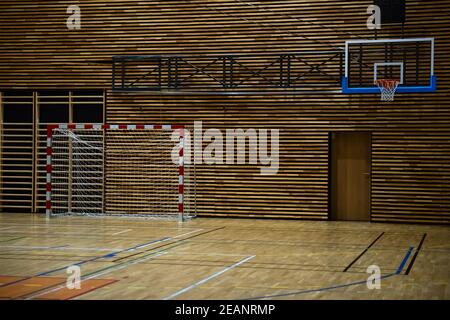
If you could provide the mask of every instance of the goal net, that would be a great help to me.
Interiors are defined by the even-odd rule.
[[[183,220],[194,215],[186,204],[187,194],[191,189],[190,175],[184,164],[184,128],[179,126],[125,125],[64,125],[49,126],[47,144],[47,215],[120,215],[175,219]]]

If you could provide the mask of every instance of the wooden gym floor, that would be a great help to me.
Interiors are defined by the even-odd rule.
[[[443,226],[431,226],[346,222],[213,219],[200,218],[181,224],[174,222],[133,219],[77,217],[66,217],[47,220],[44,216],[13,214],[0,214],[0,299],[450,299],[450,228]],[[378,265],[383,275],[380,290],[369,290],[366,285],[368,265]],[[65,287],[68,266],[78,264],[81,268],[81,288],[70,290]]]

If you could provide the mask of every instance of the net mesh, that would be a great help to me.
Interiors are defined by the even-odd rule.
[[[395,93],[399,84],[399,81],[394,79],[380,79],[375,81],[375,84],[380,88],[381,94],[381,101],[394,101],[395,95]]]
[[[120,215],[179,219],[191,216],[189,206],[185,205],[185,215],[180,218],[179,209],[179,156],[180,140],[172,141],[173,130],[135,130],[113,129],[100,130],[82,129],[54,129],[52,140],[52,196],[52,214],[99,215]],[[190,171],[185,169],[185,184],[184,193],[190,192]]]

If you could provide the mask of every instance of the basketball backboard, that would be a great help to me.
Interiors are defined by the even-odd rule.
[[[394,80],[398,81],[397,93],[426,92],[432,92],[436,91],[436,78],[434,74],[434,38],[414,38],[410,39],[391,39],[369,40],[350,40],[345,42],[345,74],[342,80],[342,93],[347,94],[379,93],[381,91],[376,84],[377,80],[383,79]]]

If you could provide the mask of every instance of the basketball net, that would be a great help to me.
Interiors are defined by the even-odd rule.
[[[381,94],[381,101],[394,101],[395,93],[399,84],[399,81],[394,79],[380,79],[375,81],[375,84],[380,88]]]

